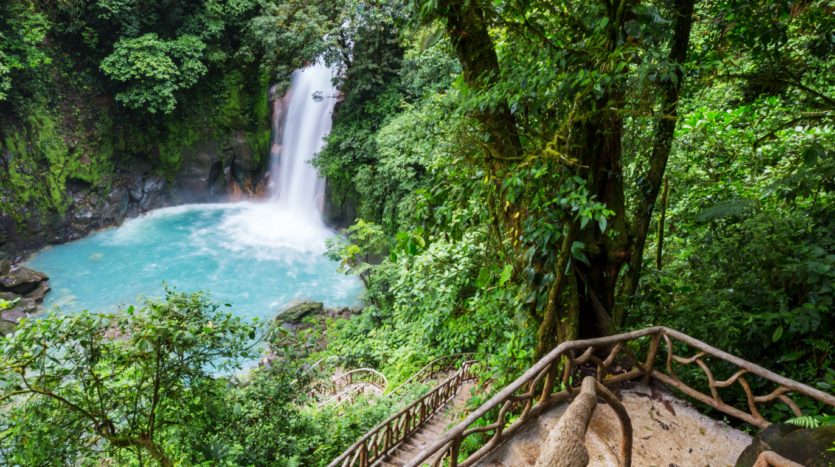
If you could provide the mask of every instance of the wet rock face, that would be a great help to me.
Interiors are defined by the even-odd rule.
[[[774,424],[765,429],[755,436],[750,446],[743,451],[736,463],[735,467],[752,467],[761,453],[767,451],[772,451],[787,459],[808,467],[828,467],[835,464],[835,451],[830,451],[835,445],[835,426],[827,426],[811,429],[803,429],[797,426],[786,424]]]
[[[137,202],[141,200],[144,193],[143,186],[143,182],[141,176],[134,176],[131,180],[128,188],[130,200]]]
[[[193,147],[183,148],[179,166],[172,179],[166,179],[159,167],[159,151],[151,147],[146,155],[135,155],[114,162],[113,170],[94,183],[78,179],[67,179],[64,199],[66,209],[59,209],[42,200],[33,200],[18,210],[28,215],[24,220],[14,218],[0,210],[0,257],[24,257],[44,246],[58,244],[82,238],[97,230],[121,224],[125,219],[141,215],[149,210],[186,203],[225,202],[234,191],[240,194],[244,184],[250,184],[254,187],[260,183],[268,166],[267,150],[257,149],[258,137],[250,138],[245,132],[235,132],[232,138],[205,138],[194,143]],[[0,205],[6,194],[0,189]]]

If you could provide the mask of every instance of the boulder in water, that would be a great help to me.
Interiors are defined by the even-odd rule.
[[[6,275],[10,273],[11,269],[11,262],[7,259],[4,259],[0,260],[0,275]]]
[[[735,467],[752,467],[761,453],[767,451],[772,451],[787,459],[808,467],[828,467],[835,464],[835,451],[830,451],[835,445],[835,426],[827,426],[810,429],[803,429],[797,426],[786,424],[775,424],[766,428],[753,438],[751,445],[743,451],[737,460]]]
[[[312,314],[320,313],[323,309],[323,302],[305,302],[290,307],[282,311],[276,316],[276,320],[278,321],[296,324],[300,323],[302,319]]]
[[[50,279],[45,274],[31,270],[32,269],[22,267],[10,272],[0,279],[0,284],[3,290],[13,292],[19,294],[26,294],[34,290],[40,282]]]
[[[34,300],[35,303],[39,304],[43,303],[46,295],[51,289],[49,285],[48,281],[42,281],[35,290],[26,295],[27,298]]]

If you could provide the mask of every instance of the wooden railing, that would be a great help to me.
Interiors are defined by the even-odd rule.
[[[733,356],[679,332],[665,327],[655,327],[604,338],[564,342],[539,361],[519,378],[497,394],[414,458],[404,467],[418,467],[432,457],[432,465],[436,466],[447,460],[449,467],[464,467],[471,466],[547,408],[578,394],[578,389],[571,387],[575,366],[592,361],[597,367],[596,380],[605,386],[639,378],[655,378],[672,386],[690,396],[726,413],[759,427],[770,425],[757,411],[756,405],[778,399],[788,405],[797,416],[802,415],[791,397],[793,393],[812,398],[835,407],[835,397],[778,375],[759,366]],[[688,386],[677,377],[673,362],[685,365],[695,363],[706,373],[712,396],[703,394]],[[725,388],[737,381],[746,392],[750,414],[723,403],[717,388]],[[726,381],[716,382],[712,373],[704,361],[704,356],[712,356],[737,366],[740,370]],[[777,384],[777,389],[766,396],[754,396],[744,376],[749,373]],[[474,434],[491,432],[492,436],[479,450],[468,455],[459,452],[464,439]],[[640,363],[626,344],[642,338],[651,338],[646,362]],[[667,375],[653,368],[662,339],[667,347]],[[675,355],[674,340],[697,349],[697,354],[687,359]],[[609,369],[621,353],[631,362],[623,374],[610,374]],[[473,426],[489,414],[496,420],[483,426]],[[507,426],[506,418],[512,409],[520,415]],[[368,463],[346,463],[342,466],[367,467]],[[599,358],[596,353],[610,349],[605,359]],[[375,431],[362,439],[367,441],[381,432]]]
[[[338,394],[332,398],[318,405],[323,406],[327,406],[332,405],[332,410],[335,410],[335,414],[341,414],[347,406],[354,404],[359,396],[365,394],[366,390],[374,385],[368,383],[364,383],[356,387],[351,388]]]
[[[475,361],[465,361],[457,372],[451,375],[436,387],[378,425],[361,438],[341,455],[330,463],[328,467],[367,467],[385,457],[434,414],[446,404],[456,394],[463,383],[474,379],[480,363]]]
[[[362,383],[365,385],[372,385],[384,392],[388,384],[387,378],[381,373],[375,370],[368,368],[360,368],[348,372],[333,378],[329,385],[330,395],[334,395],[343,389],[354,384]]]
[[[477,353],[459,353],[441,357],[434,360],[429,363],[403,383],[386,395],[388,397],[399,393],[403,388],[412,383],[423,382],[443,372],[455,369],[455,365],[463,360],[473,360]]]

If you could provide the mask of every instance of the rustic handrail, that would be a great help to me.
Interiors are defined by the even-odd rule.
[[[373,385],[384,392],[388,384],[387,378],[381,373],[373,369],[367,368],[355,369],[336,377],[331,380],[330,391],[330,395],[333,395],[344,388],[356,383],[364,383]]]
[[[765,451],[760,454],[753,467],[767,467],[771,466],[778,467],[803,467],[802,465],[787,459],[779,455],[772,451]]]
[[[432,361],[417,372],[407,380],[385,396],[388,397],[397,393],[407,385],[413,382],[423,382],[441,372],[454,368],[455,363],[461,358],[474,356],[479,354],[472,352],[467,353],[462,353],[447,355],[436,359]]]
[[[366,388],[370,386],[376,387],[376,385],[369,383],[361,383],[354,388],[350,388],[336,395],[325,401],[319,403],[317,404],[321,407],[327,406],[332,403],[336,403],[334,407],[338,406],[346,400],[354,401],[357,395],[364,393]]]
[[[441,408],[455,395],[462,384],[475,378],[474,367],[478,366],[479,362],[473,361],[465,361],[459,370],[445,379],[442,383],[384,421],[368,432],[342,454],[331,462],[327,467],[367,467],[386,456]]]
[[[677,331],[664,327],[654,327],[609,337],[561,343],[515,381],[498,393],[410,461],[403,467],[416,467],[434,456],[433,465],[438,465],[445,459],[449,459],[449,467],[467,467],[472,465],[518,430],[526,423],[552,405],[577,395],[577,389],[571,387],[570,379],[576,366],[589,361],[597,364],[597,381],[605,386],[642,377],[646,379],[656,378],[709,405],[761,428],[771,425],[757,411],[756,404],[779,399],[790,407],[798,416],[802,415],[788,393],[793,391],[835,407],[835,397],[778,375],[759,366],[733,356]],[[712,397],[701,393],[683,383],[676,375],[672,361],[684,364],[696,363],[708,376]],[[722,402],[717,389],[729,386],[738,381],[747,394],[751,415]],[[728,380],[717,383],[703,359],[706,354],[737,365],[741,370]],[[778,384],[778,389],[766,396],[754,397],[744,376],[747,372]],[[491,439],[477,451],[460,460],[460,445],[471,434],[494,432]],[[626,344],[642,337],[652,337],[646,363],[640,363]],[[625,354],[632,364],[631,371],[607,377],[608,370],[619,354]],[[662,338],[667,346],[667,375],[653,368]],[[688,359],[674,355],[673,339],[693,347],[700,352]],[[489,412],[500,407],[496,421],[486,426],[471,427]],[[505,428],[505,417],[510,410],[522,407],[522,412],[514,422]],[[605,360],[595,356],[595,350],[612,348]],[[553,393],[561,372],[563,390]],[[359,463],[358,467],[365,467],[369,464]],[[578,357],[575,351],[583,351]]]

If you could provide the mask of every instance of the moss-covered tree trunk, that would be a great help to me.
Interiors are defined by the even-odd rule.
[[[686,61],[692,26],[695,0],[675,0],[672,8],[675,15],[675,24],[668,57],[670,63],[678,65],[673,72],[677,79],[667,81],[662,88],[663,94],[660,117],[655,128],[654,143],[646,173],[646,186],[641,189],[643,195],[634,218],[634,239],[633,252],[629,260],[629,268],[623,279],[623,283],[619,293],[618,302],[614,310],[613,317],[616,326],[623,326],[627,317],[627,305],[638,289],[646,240],[658,195],[662,185],[669,155],[672,147],[677,118],[680,92],[685,76],[682,69]]]

